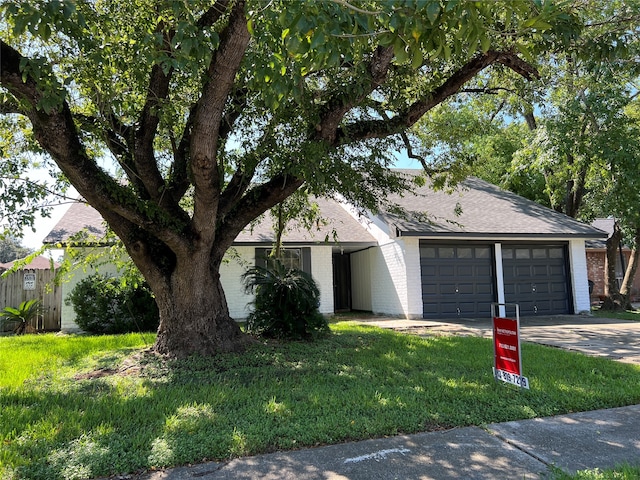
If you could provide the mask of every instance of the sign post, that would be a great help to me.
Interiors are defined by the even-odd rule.
[[[529,389],[529,382],[527,378],[522,375],[522,364],[520,342],[520,335],[519,306],[515,303],[516,319],[507,318],[496,316],[496,306],[508,305],[504,304],[492,303],[493,332],[494,356],[494,365],[493,369],[494,377],[497,380],[513,384],[522,388]]]

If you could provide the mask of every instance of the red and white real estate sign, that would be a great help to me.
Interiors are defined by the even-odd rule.
[[[496,379],[528,389],[529,385],[528,379],[522,375],[520,346],[518,321],[513,319],[498,317],[493,317],[493,324],[494,356],[494,375]]]

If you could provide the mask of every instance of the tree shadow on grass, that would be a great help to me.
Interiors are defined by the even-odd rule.
[[[495,382],[491,373],[493,348],[487,339],[450,337],[424,338],[383,331],[373,327],[342,326],[332,335],[315,343],[297,342],[284,344],[264,343],[253,346],[242,355],[225,354],[214,357],[167,360],[145,355],[108,367],[99,361],[97,369],[48,385],[31,382],[21,389],[2,393],[2,417],[11,419],[2,432],[12,462],[20,463],[16,476],[28,478],[85,478],[211,460],[224,460],[240,456],[393,435],[535,417],[640,402],[640,368],[531,345],[523,345],[523,358],[532,387],[528,392]]]

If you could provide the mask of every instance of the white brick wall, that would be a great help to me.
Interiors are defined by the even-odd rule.
[[[419,245],[419,239],[415,237],[408,237],[403,240],[405,244],[405,257],[406,267],[407,289],[407,304],[405,314],[406,318],[422,318],[423,312],[422,287],[421,280],[420,254]]]
[[[322,246],[315,246],[311,247],[311,257],[312,275],[320,290],[320,313],[325,314],[334,314],[333,274],[332,249],[331,245],[324,245]]]
[[[255,265],[255,248],[244,246],[242,247],[235,247],[229,251],[227,253],[220,269],[220,276],[229,310],[230,316],[236,320],[240,320],[245,319],[248,315],[250,310],[249,301],[250,303],[254,296],[245,294],[241,279],[242,274],[250,267]]]
[[[581,239],[569,241],[569,258],[571,274],[571,278],[574,302],[574,309],[575,313],[590,312],[590,303],[587,266],[585,246],[585,241]]]
[[[398,296],[398,288],[394,281],[392,273],[389,269],[389,264],[397,263],[397,261],[389,261],[389,259],[393,259],[397,260],[399,256],[397,245],[390,243],[377,248],[371,249],[370,259],[371,263],[371,309],[375,313],[401,314],[402,310],[401,300]]]
[[[370,249],[371,266],[372,312],[377,313],[401,316],[407,318],[420,318],[422,314],[422,295],[420,279],[420,269],[418,239],[396,239],[395,241],[381,245],[377,248]]]

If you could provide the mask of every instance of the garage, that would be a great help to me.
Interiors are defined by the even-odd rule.
[[[563,314],[572,314],[572,307],[566,249],[565,245],[503,245],[502,250],[505,302],[519,304],[521,316]]]
[[[463,317],[490,317],[490,304],[495,301],[495,283],[493,245],[487,244],[434,244],[420,241],[420,253],[423,311],[423,317],[433,319]]]

